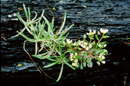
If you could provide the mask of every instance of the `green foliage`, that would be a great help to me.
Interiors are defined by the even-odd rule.
[[[57,64],[62,64],[58,79],[56,80],[57,82],[60,80],[63,70],[64,64],[68,66],[74,70],[77,68],[83,69],[83,68],[87,66],[90,67],[94,66],[92,61],[93,59],[97,60],[97,64],[100,65],[100,61],[101,63],[105,63],[104,58],[105,60],[105,55],[109,54],[108,53],[106,49],[104,49],[106,46],[107,42],[102,42],[100,41],[104,38],[106,38],[110,37],[105,34],[109,31],[107,29],[103,30],[103,29],[100,30],[102,34],[100,39],[98,36],[98,34],[96,34],[96,30],[91,31],[91,29],[89,33],[83,35],[83,40],[74,41],[66,38],[68,34],[68,30],[74,25],[73,23],[70,27],[66,28],[63,30],[65,24],[66,18],[66,13],[65,11],[63,21],[59,30],[60,31],[55,31],[54,26],[54,15],[51,22],[44,16],[44,10],[39,18],[37,18],[37,13],[35,12],[34,11],[35,15],[33,19],[31,19],[31,13],[29,7],[28,10],[27,10],[24,4],[23,4],[25,15],[27,19],[25,22],[23,19],[22,19],[20,14],[18,12],[18,18],[24,25],[24,29],[19,32],[20,31],[16,31],[19,33],[15,36],[12,37],[15,37],[19,35],[20,35],[28,41],[31,42],[35,43],[35,54],[33,55],[32,56],[39,59],[46,59],[52,61],[52,63],[43,67],[44,68],[52,67],[53,66]],[[26,30],[31,36],[32,34],[32,38],[27,37],[23,32]],[[88,37],[90,39],[89,41],[85,39]],[[40,44],[40,49],[38,49],[38,44]],[[47,30],[45,30],[45,26],[47,26]],[[96,41],[95,42],[94,37],[96,37]]]
[[[126,38],[126,39],[130,39],[130,38]]]

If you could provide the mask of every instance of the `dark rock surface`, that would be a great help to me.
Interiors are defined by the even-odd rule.
[[[128,0],[46,0],[46,2],[50,8],[53,12],[56,18],[55,21],[55,28],[59,28],[63,14],[63,11],[66,11],[67,15],[66,26],[70,26],[73,22],[75,25],[69,30],[69,34],[68,38],[77,39],[82,38],[82,35],[86,33],[90,29],[94,29],[99,30],[100,28],[104,28],[109,30],[108,34],[110,37],[108,40],[107,38],[108,44],[107,48],[110,54],[106,60],[107,62],[105,65],[97,66],[97,63],[94,64],[93,68],[86,68],[82,70],[78,70],[74,71],[66,66],[64,70],[63,76],[60,82],[56,83],[52,79],[46,78],[44,74],[40,74],[36,68],[22,48],[24,39],[20,36],[16,38],[12,39],[7,39],[16,34],[16,31],[22,29],[23,25],[18,21],[16,14],[19,11],[22,15],[24,19],[25,17],[24,13],[22,9],[23,2],[27,7],[30,7],[32,11],[36,11],[39,16],[43,9],[45,9],[45,15],[51,20],[52,16],[45,4],[43,0],[2,0],[0,5],[1,9],[1,18],[0,22],[1,26],[1,71],[2,85],[6,86],[10,85],[25,86],[37,86],[54,85],[58,86],[65,85],[81,85],[85,84],[88,86],[121,86],[123,85],[125,74],[127,77],[126,86],[129,86],[130,79],[130,69],[129,71],[130,65],[130,40],[125,38],[130,38],[130,1]],[[55,66],[57,67],[47,69],[43,69],[47,74],[56,79],[60,70],[60,65]],[[34,44],[26,43],[26,48],[29,53],[32,54],[34,53]],[[34,58],[34,60],[38,66],[42,66],[48,64],[48,61],[42,61]],[[22,66],[17,66],[20,64]]]

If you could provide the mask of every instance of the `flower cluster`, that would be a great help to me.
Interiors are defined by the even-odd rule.
[[[77,53],[73,54],[74,53],[70,53],[70,57],[69,57],[72,62],[72,66],[77,66],[78,64],[78,59],[75,57],[77,57]]]
[[[106,44],[102,45],[100,42],[98,45],[101,49],[101,47],[106,47],[107,45]]]
[[[96,30],[93,30],[93,33],[92,30],[89,30],[89,34],[88,32],[87,35],[94,35],[96,32]]]
[[[68,39],[66,39],[67,43],[68,44],[72,43],[72,40]]]
[[[104,29],[100,28],[100,32],[106,34],[108,31],[108,29]]]
[[[80,67],[82,70],[84,66],[85,68],[87,64],[88,67],[92,67],[93,63],[92,64],[92,59],[96,59],[97,60],[97,64],[100,65],[100,61],[103,64],[105,64],[104,58],[105,60],[105,55],[109,54],[108,53],[106,49],[103,49],[107,46],[106,42],[101,42],[102,39],[109,36],[105,35],[108,31],[109,30],[105,29],[103,30],[101,27],[100,32],[99,32],[98,30],[96,35],[96,30],[89,30],[89,34],[88,32],[86,37],[86,35],[83,35],[84,39],[83,40],[79,40],[74,42],[70,39],[66,39],[66,44],[70,44],[67,46],[70,53],[70,54],[69,58],[72,63],[72,66],[76,67]],[[102,34],[103,32],[101,39],[100,37],[100,40],[98,36],[101,31]],[[89,37],[90,41],[87,41],[86,39],[87,35]],[[98,41],[97,43],[95,42],[94,38],[95,36]]]

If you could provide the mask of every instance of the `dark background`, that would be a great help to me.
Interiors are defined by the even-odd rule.
[[[99,30],[100,28],[104,28],[109,30],[108,35],[111,37],[107,39],[108,43],[107,49],[110,54],[106,60],[106,64],[102,64],[98,66],[95,61],[93,68],[87,68],[87,67],[82,70],[78,69],[74,72],[70,67],[65,66],[62,78],[58,83],[51,79],[47,78],[44,74],[40,74],[36,68],[22,48],[24,40],[21,36],[13,39],[9,39],[10,37],[15,35],[17,30],[18,31],[23,28],[23,25],[17,20],[17,16],[15,16],[15,13],[20,12],[23,18],[25,19],[23,8],[23,3],[28,7],[30,7],[31,11],[36,11],[39,16],[44,8],[45,10],[45,15],[51,22],[52,15],[47,8],[45,4],[44,0],[2,0],[0,5],[1,9],[1,18],[0,22],[1,26],[1,83],[2,86],[10,86],[8,85],[17,86],[44,86],[48,85],[52,86],[53,85],[58,86],[65,85],[69,85],[73,86],[77,85],[86,86],[123,86],[125,77],[126,77],[126,86],[130,86],[130,40],[126,39],[126,38],[130,37],[130,0],[46,0],[46,2],[54,14],[56,18],[55,19],[55,28],[59,28],[62,20],[63,11],[66,11],[67,15],[66,26],[69,26],[74,23],[75,25],[69,30],[69,34],[67,38],[76,39],[80,39],[85,33],[89,31],[89,29],[94,29]],[[57,79],[60,69],[60,64],[48,69],[43,69],[48,75],[55,79]],[[34,44],[26,43],[26,48],[29,53],[32,54],[34,53]],[[33,58],[37,65],[42,67],[50,62],[41,60]],[[19,68],[18,64],[23,64]]]

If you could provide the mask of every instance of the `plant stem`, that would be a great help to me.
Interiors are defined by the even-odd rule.
[[[37,55],[37,40],[35,43],[35,55]]]
[[[62,63],[62,64],[59,76],[57,80],[55,81],[58,82],[59,81],[63,72],[64,63]]]
[[[11,37],[12,38],[14,38],[18,36],[23,32],[24,32],[25,28],[25,26],[21,31],[21,32],[16,35]]]
[[[100,40],[99,40],[97,44],[103,39],[104,35],[103,33],[103,35]]]
[[[90,44],[92,40],[90,38],[89,44]]]
[[[31,60],[34,64],[39,72],[42,74],[42,73],[37,66],[31,56],[26,50],[25,47],[25,42],[28,40],[25,40],[23,46],[24,51],[27,53]]]

